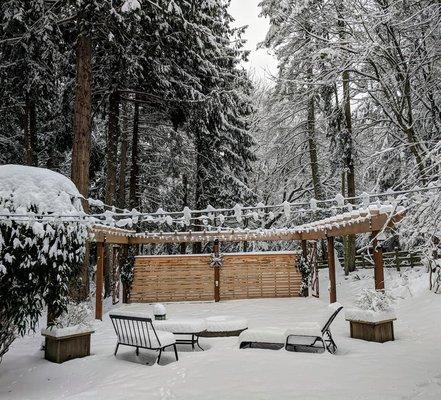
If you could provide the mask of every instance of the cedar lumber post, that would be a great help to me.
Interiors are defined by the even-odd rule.
[[[378,290],[385,290],[384,279],[384,270],[383,253],[381,245],[377,238],[379,231],[372,232],[373,240],[373,249],[374,267],[375,289]]]
[[[103,284],[104,257],[104,242],[97,242],[97,258],[96,281],[96,297],[95,314],[95,318],[102,320],[103,308],[102,300]]]
[[[307,249],[307,242],[306,240],[302,240],[301,242],[302,250],[302,255],[305,260],[307,259],[308,252]]]
[[[219,302],[220,300],[220,267],[221,266],[218,265],[214,266],[214,294],[215,302]],[[220,247],[218,238],[214,241],[213,252],[216,258],[217,256],[218,258],[220,251]]]
[[[327,240],[328,252],[327,250],[328,258],[329,275],[330,289],[330,302],[331,304],[337,301],[336,284],[335,258],[334,243],[334,237],[328,237]]]

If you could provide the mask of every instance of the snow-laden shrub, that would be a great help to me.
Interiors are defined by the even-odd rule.
[[[384,312],[391,311],[393,308],[394,299],[391,295],[384,291],[378,291],[371,289],[363,289],[356,301],[356,305],[362,310],[367,310],[377,312]]]
[[[92,308],[89,302],[83,302],[79,303],[73,302],[68,302],[66,309],[55,321],[55,326],[58,328],[65,328],[75,326],[80,326],[89,327],[91,323],[92,317]]]
[[[133,248],[129,247],[127,256],[123,262],[121,266],[121,280],[123,287],[123,292],[125,299],[123,300],[127,301],[130,294],[130,288],[134,277],[133,273],[135,258],[135,252]]]
[[[306,289],[308,289],[311,284],[312,274],[311,268],[306,259],[302,256],[299,261],[298,267],[302,277],[302,284],[300,290],[300,294],[304,294]]]
[[[78,214],[83,212],[79,191],[69,179],[58,173],[40,168],[7,165],[0,167],[0,314],[3,321],[14,327],[18,334],[23,335],[30,330],[34,331],[45,305],[49,305],[52,315],[56,317],[66,310],[69,292],[69,283],[78,276],[83,260],[88,232],[87,223],[78,218]],[[77,217],[61,219],[58,215],[68,216],[75,213]],[[46,216],[55,216],[50,219]]]

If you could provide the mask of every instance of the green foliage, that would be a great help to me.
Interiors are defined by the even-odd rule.
[[[40,316],[45,305],[50,305],[55,316],[60,315],[66,308],[69,292],[68,282],[77,275],[84,256],[87,233],[86,226],[76,223],[25,221],[13,221],[1,219],[0,224],[0,313],[3,319],[14,326],[19,334],[24,335],[30,330],[35,330]],[[6,209],[10,212],[15,212],[14,208],[8,201],[0,200],[1,208]],[[26,211],[38,212],[37,207]]]
[[[302,277],[302,285],[299,293],[303,293],[305,289],[309,288],[311,284],[312,275],[312,271],[306,259],[302,256],[299,261],[298,267]]]

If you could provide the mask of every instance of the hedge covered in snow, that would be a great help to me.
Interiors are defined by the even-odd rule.
[[[10,165],[0,166],[0,313],[1,317],[0,326],[14,329],[20,336],[35,328],[45,305],[50,305],[55,318],[65,310],[68,303],[69,287],[72,280],[77,276],[82,264],[85,252],[85,244],[88,233],[87,224],[77,217],[82,211],[81,196],[74,184],[67,177],[52,171],[40,168]],[[48,216],[67,216],[76,214],[76,218],[48,218]]]

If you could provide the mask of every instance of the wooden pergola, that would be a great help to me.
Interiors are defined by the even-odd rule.
[[[95,225],[92,229],[97,246],[96,295],[96,319],[102,319],[102,302],[104,259],[104,244],[111,244],[127,246],[145,244],[169,244],[211,242],[279,241],[301,241],[304,258],[307,254],[307,241],[327,240],[330,289],[330,303],[337,301],[334,245],[335,238],[359,234],[368,233],[372,234],[373,248],[375,287],[378,291],[384,289],[384,278],[382,249],[378,237],[380,232],[393,227],[406,216],[404,209],[395,209],[391,206],[370,206],[369,208],[345,213],[303,225],[288,229],[249,230],[237,229],[224,229],[188,232],[137,233],[136,231],[101,225]]]

